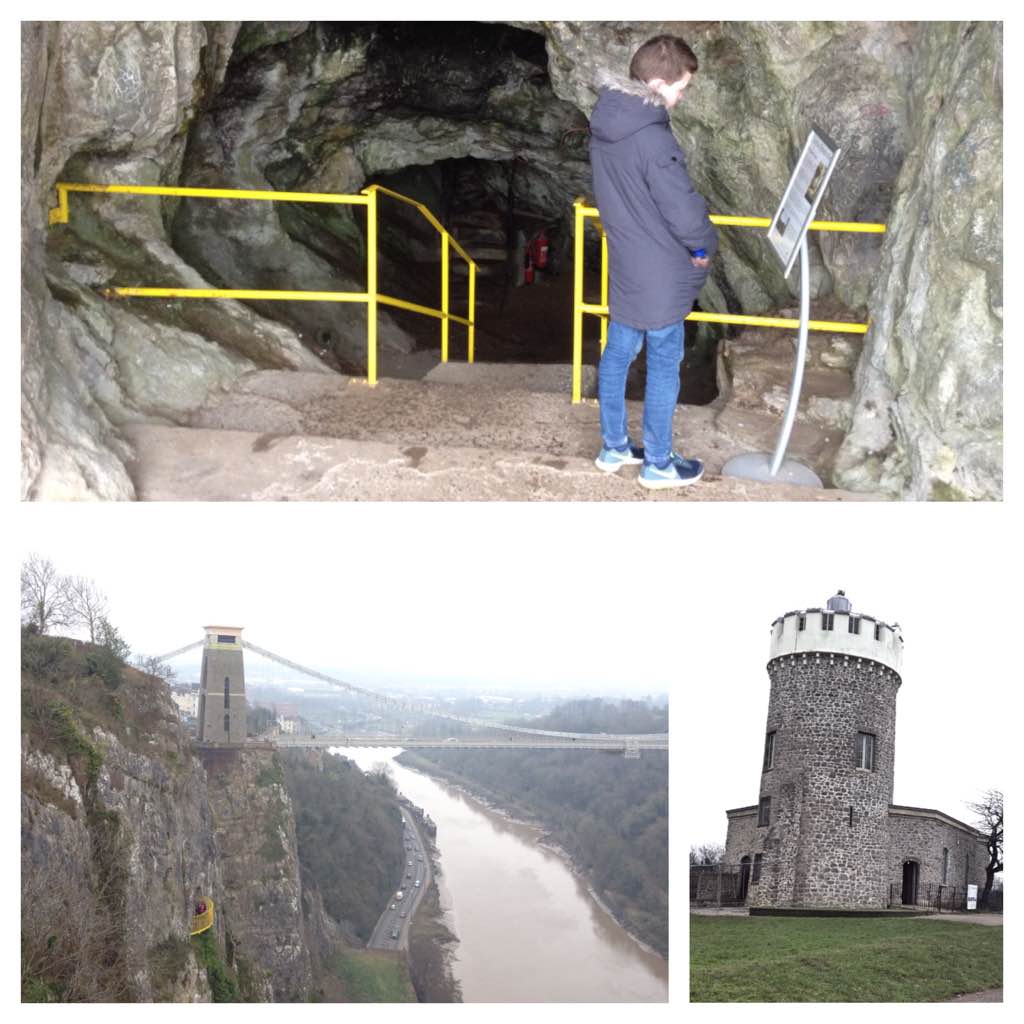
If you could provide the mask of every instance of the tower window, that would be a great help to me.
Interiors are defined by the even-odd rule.
[[[822,624],[822,629],[826,631],[832,631],[834,628],[834,613],[828,612],[821,612]]]
[[[770,824],[770,813],[771,797],[760,797],[758,811],[758,827],[767,826]]]
[[[772,769],[774,765],[774,759],[775,731],[767,733],[765,740],[763,771],[767,771]]]
[[[860,732],[857,734],[856,755],[856,766],[861,769],[874,770],[875,764],[875,741],[876,737],[872,734]]]
[[[225,734],[229,734],[230,730],[230,715],[226,713],[224,716],[223,726]]]
[[[754,885],[759,882],[761,875],[763,855],[759,853],[754,855],[751,881]]]
[[[230,698],[229,689],[229,679],[225,676],[224,687],[224,707],[229,709],[230,705],[229,698]]]
[[[876,642],[881,642],[881,632],[882,626],[880,623],[876,623],[874,630],[874,638]]]
[[[942,877],[941,875],[942,884],[947,884],[948,879],[949,859],[949,852],[948,848],[943,848],[942,871]]]
[[[798,617],[798,631],[804,631],[806,627],[806,615],[801,613]]]
[[[225,644],[232,644],[236,643],[236,637],[228,635],[217,635],[217,642]]]
[[[848,617],[848,632],[852,634],[859,635],[860,633],[860,619],[852,615]]]

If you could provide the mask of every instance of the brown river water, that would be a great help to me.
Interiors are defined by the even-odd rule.
[[[538,844],[539,830],[510,820],[448,784],[395,763],[396,748],[337,750],[366,771],[383,762],[389,764],[400,792],[427,813],[437,826],[436,844],[440,854],[439,892],[449,928],[460,938],[452,968],[466,1002],[662,1002],[668,999],[668,963],[633,940],[591,897],[564,859]]]

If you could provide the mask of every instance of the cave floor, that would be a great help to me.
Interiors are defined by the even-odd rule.
[[[568,366],[447,365],[418,380],[382,379],[373,390],[360,380],[331,374],[259,371],[244,375],[229,391],[214,394],[185,427],[139,422],[123,428],[137,454],[131,472],[141,500],[874,500],[879,496],[728,479],[720,475],[723,463],[733,455],[752,450],[771,450],[778,427],[777,417],[753,410],[740,412],[712,406],[678,406],[674,430],[680,450],[705,461],[706,477],[696,486],[668,492],[648,492],[637,486],[635,467],[607,477],[592,465],[599,445],[598,408],[593,398],[574,406],[567,394]],[[830,464],[832,452],[818,429],[797,423],[789,453],[811,465]],[[639,434],[642,404],[630,402],[630,419]],[[587,367],[586,388],[593,391],[594,369]]]

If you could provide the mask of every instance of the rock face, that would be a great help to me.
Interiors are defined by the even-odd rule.
[[[45,227],[57,179],[354,192],[374,180],[393,180],[430,203],[442,220],[460,185],[444,168],[475,160],[478,182],[499,206],[510,174],[522,207],[551,222],[567,218],[573,198],[590,188],[584,131],[602,72],[623,73],[635,46],[660,30],[681,34],[699,54],[700,72],[672,118],[695,184],[715,213],[772,214],[809,127],[816,124],[841,144],[844,154],[818,214],[823,219],[885,221],[887,235],[811,233],[812,298],[840,305],[845,320],[871,319],[835,476],[841,486],[914,498],[995,498],[1001,496],[1001,26],[997,23],[543,22],[510,26],[449,23],[25,23],[22,36],[23,326],[23,494],[40,498],[133,496],[120,425],[139,418],[183,423],[206,396],[251,369],[359,370],[365,359],[365,315],[357,304],[101,300],[96,289],[113,283],[360,290],[365,285],[364,213],[348,207],[73,196],[69,226]],[[785,280],[760,231],[728,227],[700,304],[706,309],[757,314],[792,304],[798,275]],[[420,301],[423,286],[401,261],[408,220],[382,213],[381,290]],[[379,338],[387,351],[407,352],[413,340],[384,313]]]
[[[49,637],[29,637],[23,655],[22,824],[22,978],[25,997],[34,1001],[223,1001],[225,991],[248,1002],[309,1001],[330,980],[339,1000],[351,999],[324,967],[335,951],[361,946],[347,921],[335,921],[325,910],[315,877],[301,878],[293,804],[277,754],[271,748],[193,748],[165,684],[122,666],[119,680],[98,674],[103,649]],[[214,900],[213,929],[199,941],[188,939],[194,908],[201,898]],[[350,814],[344,825],[351,838],[373,849],[378,833]],[[374,918],[385,898],[379,893],[353,893],[348,904]],[[376,789],[353,770],[346,795]],[[398,811],[392,802],[388,811],[397,823]],[[399,861],[399,841],[389,859]]]
[[[272,751],[204,750],[202,756],[207,773],[208,789],[225,885],[233,894],[227,923],[234,960],[245,964],[253,979],[253,995],[257,1001],[291,1002],[305,1000],[312,988],[310,956],[304,942],[301,903],[302,892],[291,802],[284,784],[283,772]]]
[[[911,147],[896,184],[896,198],[879,273],[875,278],[870,306],[875,320],[858,373],[853,424],[838,458],[836,478],[841,485],[855,489],[871,488],[916,498],[1000,498],[1002,493],[1002,29],[998,23],[928,24],[914,58]]]
[[[146,694],[143,713],[135,715],[136,698],[121,689],[110,709],[122,708],[118,734],[95,723],[95,715],[84,714],[70,701],[26,698],[33,725],[22,746],[22,877],[25,930],[29,949],[56,927],[77,967],[65,980],[64,999],[209,1002],[211,994],[206,974],[189,949],[188,933],[195,900],[206,895],[221,903],[224,891],[203,767],[193,756],[166,691]],[[140,737],[134,726],[144,718],[147,724],[146,738]],[[88,685],[103,690],[98,676]],[[223,942],[223,921],[216,925]]]

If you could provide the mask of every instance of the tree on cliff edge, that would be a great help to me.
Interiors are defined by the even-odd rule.
[[[22,623],[43,634],[55,627],[68,624],[69,615],[65,579],[48,559],[32,553],[21,565],[21,605]]]

